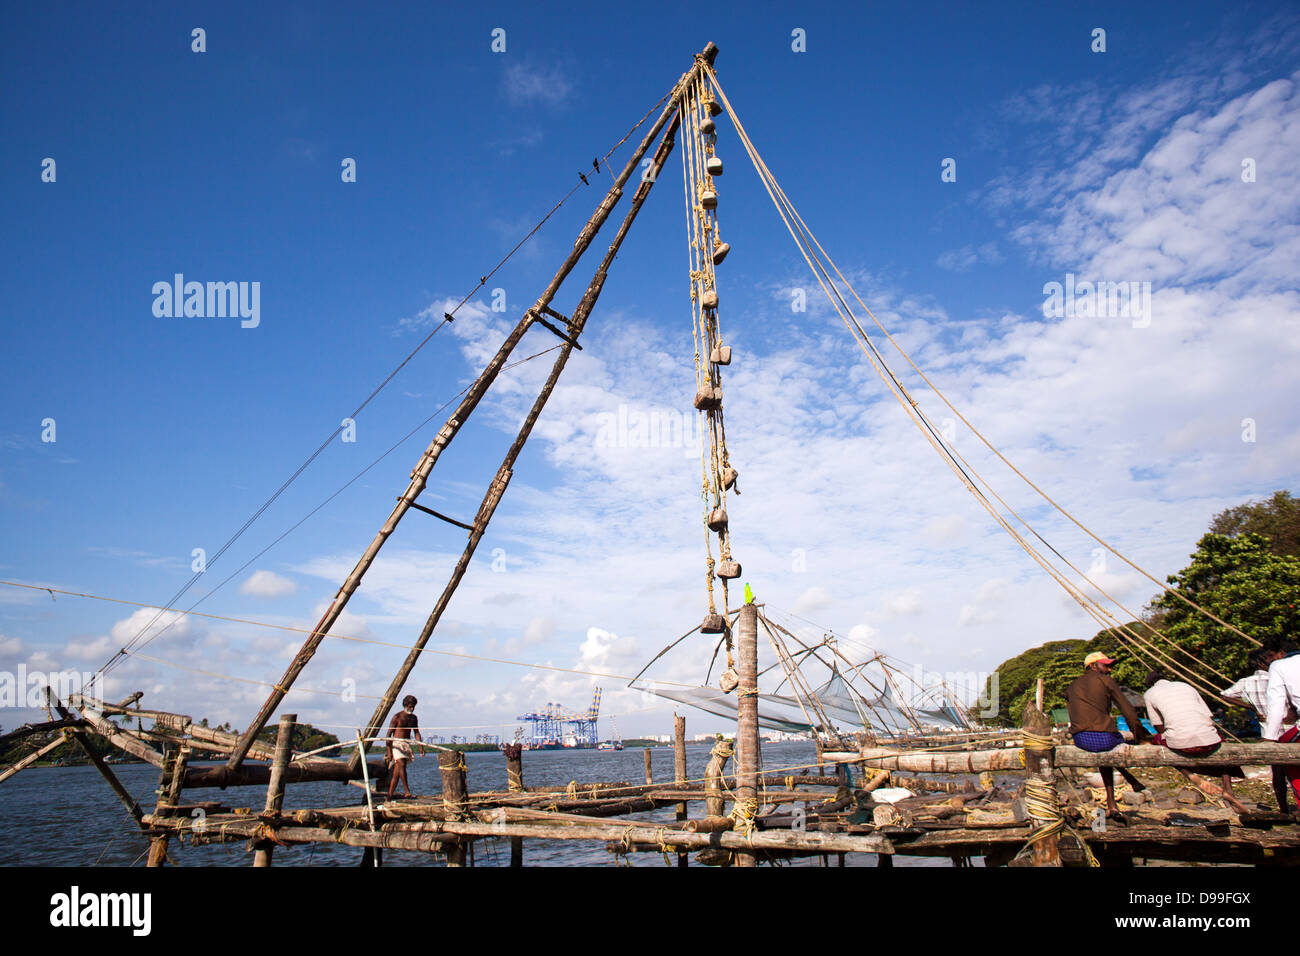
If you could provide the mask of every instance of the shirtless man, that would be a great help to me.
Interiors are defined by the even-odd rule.
[[[394,715],[387,736],[385,760],[392,763],[392,768],[389,774],[388,800],[392,800],[399,777],[407,799],[412,795],[406,775],[406,765],[414,757],[410,741],[411,737],[423,744],[419,728],[419,721],[413,710],[418,702],[414,696],[408,694],[403,700],[403,710]]]

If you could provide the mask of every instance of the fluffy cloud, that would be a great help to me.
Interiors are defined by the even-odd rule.
[[[241,594],[270,598],[285,596],[296,592],[296,584],[291,580],[267,570],[259,570],[254,573],[241,584],[239,590]]]

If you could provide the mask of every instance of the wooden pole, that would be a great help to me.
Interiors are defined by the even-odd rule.
[[[1032,844],[1032,857],[1035,866],[1060,866],[1058,818],[1060,814],[1054,778],[1053,747],[1049,720],[1039,707],[1026,708],[1023,722],[1026,770],[1025,798],[1034,824],[1034,832],[1049,830],[1048,835],[1039,837]],[[1041,802],[1042,806],[1035,811],[1034,805]]]
[[[285,790],[285,772],[292,754],[292,732],[297,720],[297,714],[285,714],[280,717],[270,779],[268,785],[264,813],[278,815],[282,812]],[[272,863],[274,845],[268,841],[264,842],[255,852],[253,867],[269,867]]]
[[[371,737],[376,734],[413,669],[460,582],[513,473],[514,464],[554,389],[604,285],[610,267],[673,148],[675,132],[680,121],[676,105],[671,103],[624,169],[601,208],[580,236],[579,244],[585,248],[621,194],[622,186],[636,168],[653,138],[672,114],[651,162],[653,174],[639,183],[625,216],[597,270],[569,320],[569,335],[555,359],[551,372],[537,396],[479,508],[469,540],[448,581],[406,658],[377,707],[368,732]],[[541,312],[543,305],[535,305],[533,312]]]
[[[187,756],[187,751],[179,748],[172,748],[163,757],[163,771],[160,777],[159,794],[154,815],[159,815],[163,809],[176,806],[183,788]],[[168,836],[164,833],[150,838],[150,847],[146,867],[162,867],[167,859]]]
[[[647,745],[643,750],[644,776],[646,785],[653,785],[652,763],[651,748]]]
[[[437,757],[442,780],[443,800],[444,809],[452,819],[460,819],[467,815],[468,807],[468,790],[466,782],[466,767],[461,753],[454,751],[441,751]],[[447,848],[448,867],[464,867],[467,855],[464,843],[458,841]]]
[[[737,618],[737,742],[736,749],[737,793],[736,808],[742,819],[757,814],[758,779],[761,756],[759,740],[758,711],[757,608],[752,604],[742,605]],[[735,855],[735,865],[742,867],[754,867],[757,862],[755,855],[748,852],[740,852]]]
[[[503,750],[507,763],[507,777],[508,791],[512,793],[520,793],[525,791],[522,774],[522,757],[523,747],[518,742],[504,745]],[[523,867],[523,839],[519,837],[510,837],[510,867]]]
[[[67,737],[65,733],[61,733],[57,737],[21,759],[7,769],[0,773],[0,782],[13,776],[26,767],[36,762],[43,756],[67,742]]]
[[[709,816],[721,816],[725,814],[725,801],[722,788],[722,780],[725,767],[733,752],[732,744],[724,739],[718,739],[711,751],[710,759],[706,767],[705,776],[706,811]]]
[[[671,99],[637,147],[550,282],[470,388],[461,403],[425,451],[416,466],[407,489],[346,580],[233,751],[226,767],[232,772],[238,769],[255,739],[342,612],[384,544],[425,487],[435,463],[488,391],[515,346],[547,307],[607,219],[631,176],[639,169],[642,158],[670,118],[676,125],[679,101],[688,79],[696,75],[699,66],[693,66],[679,81],[670,95]],[[411,667],[405,666],[382,701],[367,729],[366,737],[375,737]],[[717,50],[711,43],[704,54],[711,63]],[[475,530],[481,535],[480,521],[474,521]],[[417,659],[422,646],[417,646],[412,653]],[[571,337],[576,339],[577,332],[571,328]],[[499,498],[503,485],[496,493]]]
[[[685,786],[687,778],[687,768],[685,730],[685,717],[674,714],[674,774],[676,786]],[[680,822],[688,820],[688,804],[684,802],[679,802],[676,807],[676,820]],[[689,866],[689,856],[685,853],[678,853],[678,867],[685,867]]]
[[[1059,767],[1095,768],[1104,766],[1119,767],[1162,767],[1211,768],[1225,765],[1248,766],[1287,765],[1300,764],[1300,744],[1256,743],[1224,743],[1211,756],[1189,757],[1157,745],[1122,745],[1108,752],[1095,753],[1067,745],[1054,748],[1054,766]],[[980,773],[988,771],[1021,771],[1025,768],[1023,748],[947,753],[902,751],[885,748],[868,748],[857,754],[846,752],[834,754],[835,759],[875,768],[927,773]]]
[[[1035,697],[1036,703],[1036,707],[1039,711],[1043,711],[1044,697],[1044,679],[1039,677],[1036,682],[1036,692]]]

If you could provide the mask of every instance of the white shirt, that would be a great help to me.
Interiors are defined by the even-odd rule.
[[[1212,714],[1195,688],[1185,683],[1161,680],[1147,690],[1144,699],[1148,715],[1154,724],[1163,726],[1163,741],[1172,749],[1190,749],[1219,743],[1222,739],[1214,724]]]
[[[1221,696],[1242,701],[1251,706],[1261,718],[1265,716],[1267,707],[1266,700],[1268,682],[1268,670],[1258,670],[1253,674],[1239,680],[1221,692]]]
[[[1266,717],[1263,733],[1264,739],[1277,740],[1281,735],[1288,704],[1300,711],[1300,656],[1293,656],[1273,662],[1268,671],[1268,679]]]

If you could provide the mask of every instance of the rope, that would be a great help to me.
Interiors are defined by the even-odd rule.
[[[426,648],[425,653],[470,660],[625,681],[631,679],[623,675],[517,661],[508,659]],[[314,633],[311,629],[194,611],[175,612],[228,623],[234,623],[304,634]],[[209,676],[276,688],[274,683],[193,668],[164,659],[134,652],[129,655],[143,660]],[[55,588],[56,593],[88,599],[142,608],[157,608],[158,606],[96,594]],[[331,633],[327,637],[359,643],[411,650],[411,646],[377,639]],[[45,587],[0,579],[0,585],[33,590],[51,590]],[[657,680],[658,684],[694,689],[697,685],[668,680]],[[343,692],[337,692],[302,688],[295,685],[290,692],[304,691],[342,696]],[[356,695],[370,699],[381,699],[370,695]]]
[[[967,488],[1005,531],[1038,563],[1087,611],[1095,617],[1097,612],[1104,616],[1114,619],[1112,615],[1064,577],[1058,570],[1050,565],[1022,536],[1018,534],[996,510],[976,485],[977,480],[983,485],[1036,537],[1046,545],[1046,541],[1001,499],[987,482],[953,449],[941,441],[932,424],[884,361],[883,357],[869,339],[831,278],[829,272],[821,266],[820,259],[815,264],[812,249],[814,245],[862,307],[866,311],[871,314],[851,286],[815,238],[777,183],[750,140],[712,72],[708,71],[708,75],[722,100],[730,117],[735,125],[742,141],[780,215],[808,264],[812,268],[819,283],[851,333],[861,346],[871,365],[903,407],[908,416],[959,477]],[[1072,565],[1068,566],[1123,609],[1129,611],[1088,577],[1080,572]],[[1179,597],[1220,623],[1232,627],[1180,595]],[[1093,537],[1136,569],[1142,570],[1094,535]],[[1233,627],[1236,632],[1256,644],[1259,642]],[[1076,520],[1049,498],[1048,501],[1073,520]],[[872,314],[872,318],[888,338],[889,334]],[[906,356],[906,354],[890,336],[890,342]],[[1162,590],[1177,594],[1161,583]],[[1047,545],[1050,550],[1060,558],[1059,552]],[[1102,624],[1103,628],[1110,629],[1115,625]],[[909,364],[916,368],[915,364],[908,357]],[[1194,656],[1184,650],[1183,652],[1195,660]],[[1205,691],[1212,696],[1218,696],[1212,691]],[[812,245],[806,245],[804,235]],[[1123,628],[1121,621],[1114,624]],[[933,388],[933,384],[926,379],[927,384]],[[1087,531],[1080,523],[1079,527]],[[1203,661],[1197,661],[1205,666]]]
[[[95,673],[104,673],[119,662],[155,623],[164,612],[169,610],[198,580],[243,534],[317,458],[344,429],[341,423],[244,523],[207,562],[204,571],[197,572],[135,635]],[[456,314],[544,225],[573,195],[580,188],[575,184],[489,272],[448,312],[444,312],[444,319],[406,356],[348,417],[355,420],[371,402],[444,326],[453,322]],[[664,95],[601,159],[606,160],[636,132],[676,90],[676,86]],[[146,646],[171,628],[173,621],[142,643]],[[218,588],[228,582],[228,577]]]

